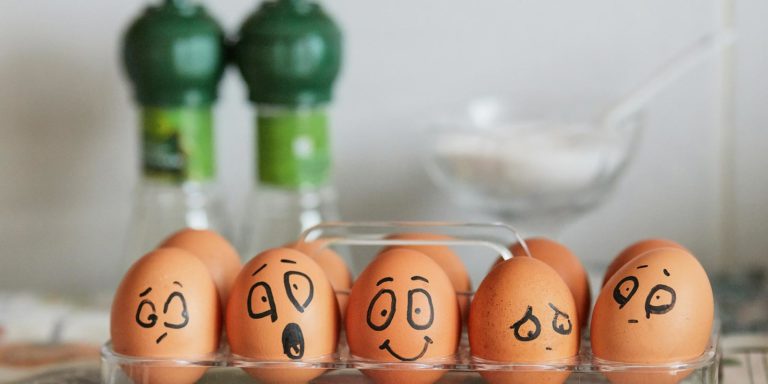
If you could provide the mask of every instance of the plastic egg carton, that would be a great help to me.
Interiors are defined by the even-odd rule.
[[[583,328],[579,355],[569,359],[536,363],[513,363],[482,360],[471,355],[465,323],[457,353],[451,357],[438,360],[404,361],[398,362],[369,360],[351,355],[343,329],[340,335],[337,353],[320,358],[289,361],[256,360],[232,354],[224,341],[217,353],[192,360],[181,358],[146,358],[120,355],[114,352],[110,342],[102,346],[101,367],[101,382],[105,384],[146,384],[158,382],[150,377],[170,373],[168,377],[197,377],[183,373],[197,371],[203,375],[197,383],[260,383],[243,369],[275,370],[287,377],[293,372],[304,370],[324,370],[323,374],[313,379],[310,383],[373,383],[362,371],[399,371],[407,373],[397,382],[432,382],[417,379],[417,373],[434,373],[438,383],[485,383],[484,376],[495,375],[493,382],[514,382],[537,383],[541,382],[594,383],[716,384],[720,382],[719,369],[721,354],[719,343],[719,325],[717,320],[707,348],[701,356],[692,360],[669,363],[642,364],[606,361],[592,355],[587,327]],[[355,251],[355,259],[350,252],[358,248],[400,245],[442,245],[454,248],[467,247],[483,248],[490,252],[489,265],[499,256],[511,257],[505,245],[522,239],[512,227],[501,224],[431,223],[329,223],[316,226],[302,234],[304,240],[323,239],[355,269],[360,269],[374,257],[375,253],[365,256]],[[392,240],[385,237],[394,233],[410,232],[420,229],[453,236],[456,240]],[[471,291],[457,294],[472,297]],[[370,233],[375,228],[386,233]],[[336,292],[343,296],[349,292]]]

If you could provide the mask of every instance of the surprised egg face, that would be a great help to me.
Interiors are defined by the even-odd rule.
[[[266,251],[258,255],[243,267],[232,288],[227,306],[226,327],[229,343],[234,354],[262,360],[315,360],[328,357],[335,352],[338,339],[339,313],[333,289],[319,265],[302,253],[291,249],[279,248]],[[247,369],[248,373],[263,381],[270,382],[277,380],[307,381],[321,374],[322,370],[297,370],[286,373],[276,369]]]

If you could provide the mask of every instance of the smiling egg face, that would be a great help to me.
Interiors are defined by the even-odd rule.
[[[460,332],[460,315],[456,295],[450,280],[438,264],[422,253],[405,249],[392,249],[381,254],[366,268],[356,281],[350,294],[346,318],[346,333],[351,353],[356,356],[381,361],[402,362],[425,361],[448,357],[455,354],[458,344]],[[363,372],[378,382],[415,382],[428,383],[436,380],[443,374],[438,371],[427,371],[423,372],[382,370]]]
[[[339,313],[333,289],[320,266],[310,258],[299,251],[278,247],[259,254],[243,267],[231,290],[226,313],[226,327],[229,344],[234,354],[251,358],[266,360],[306,361],[326,358],[335,352],[338,339],[339,323]],[[248,373],[264,382],[307,381],[321,374],[323,370],[305,369],[284,369],[247,369]]]
[[[575,302],[569,288],[553,268],[534,258],[518,256],[499,264],[491,270],[479,287],[472,301],[469,316],[469,342],[473,357],[491,361],[504,362],[532,363],[566,359],[577,355],[579,347],[579,327]],[[518,383],[562,383],[568,378],[568,372],[498,372],[486,371],[481,373],[484,378],[493,383],[513,382]]]
[[[695,358],[701,355],[707,347],[711,333],[714,313],[713,293],[706,272],[693,255],[681,249],[666,248],[651,251],[632,260],[613,275],[605,285],[596,303],[591,326],[591,338],[594,354],[598,357],[612,361],[646,363],[681,361]]]
[[[217,290],[206,266],[195,256],[181,249],[163,248],[149,253],[137,261],[126,274],[117,290],[112,304],[110,332],[115,353],[131,356],[171,358],[200,358],[217,351],[220,332],[220,314]],[[205,372],[205,367],[171,368],[157,367],[149,368],[138,365],[124,368],[135,383],[193,383]]]

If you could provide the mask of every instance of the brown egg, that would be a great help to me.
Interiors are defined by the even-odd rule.
[[[323,247],[323,240],[316,240],[318,241],[306,242],[301,241],[285,245],[285,247],[295,249],[311,257],[322,269],[328,278],[336,294],[336,298],[342,315],[345,314],[349,293],[351,289],[353,280],[351,272],[341,256],[332,249],[328,247]]]
[[[466,319],[469,307],[469,295],[472,290],[472,284],[468,273],[461,259],[449,246],[435,245],[398,245],[385,248],[384,251],[395,248],[411,249],[422,253],[430,257],[445,271],[458,295],[458,299],[462,317],[462,319]],[[388,236],[387,239],[398,240],[454,240],[454,238],[449,236],[437,234],[425,233],[404,233]]]
[[[606,283],[613,275],[617,271],[629,261],[642,254],[655,249],[664,248],[674,248],[688,251],[685,247],[673,241],[669,240],[656,238],[657,239],[648,239],[639,241],[622,250],[614,259],[608,267],[605,273],[602,284],[604,287]]]
[[[460,315],[455,292],[448,277],[436,262],[422,253],[406,249],[393,249],[379,254],[356,280],[351,292],[345,321],[347,340],[352,355],[377,361],[400,362],[417,362],[438,360],[453,356],[456,352],[460,334]],[[441,377],[442,371],[382,370],[364,370],[364,373],[379,383],[432,383]]]
[[[309,257],[296,250],[284,248],[277,248],[262,252],[245,265],[233,284],[226,312],[226,328],[228,340],[233,354],[255,359],[278,361],[327,361],[336,350],[339,330],[339,312],[332,287],[319,265]],[[306,382],[322,374],[323,369],[279,368],[245,369],[250,374],[263,382]]]
[[[468,326],[470,347],[473,357],[498,362],[537,363],[570,358],[578,355],[580,331],[574,299],[568,287],[556,271],[541,261],[527,256],[512,258],[494,267],[481,283],[471,303]],[[485,371],[480,374],[491,383],[562,383],[568,378],[570,372],[501,372]]]
[[[578,320],[583,328],[588,322],[591,303],[591,292],[588,275],[585,269],[577,257],[565,246],[555,241],[544,238],[530,238],[525,240],[532,257],[545,263],[556,271],[567,285],[573,295],[576,304]],[[522,247],[519,243],[515,243],[509,248],[514,256],[526,257],[527,255]]]
[[[197,256],[207,267],[217,287],[223,308],[225,307],[230,288],[242,266],[239,255],[230,243],[216,232],[208,230],[198,230],[187,228],[175,233],[165,240],[159,247],[173,247],[183,249]]]
[[[220,331],[220,317],[218,297],[215,285],[206,267],[197,257],[186,251],[174,248],[162,248],[145,255],[134,264],[125,275],[116,292],[111,311],[111,340],[115,353],[131,356],[191,359],[205,358],[218,349]],[[191,367],[173,368],[137,366],[122,367],[135,383],[193,383],[205,373],[206,367]]]
[[[615,273],[603,288],[596,303],[591,324],[591,340],[594,355],[599,358],[613,361],[635,363],[660,363],[682,361],[696,358],[704,352],[708,345],[711,334],[714,312],[713,296],[709,280],[705,271],[694,256],[683,250],[675,248],[663,248],[648,252],[633,259]],[[651,377],[634,374],[606,374],[614,382],[637,382],[674,383],[685,377],[690,372],[680,371],[676,375],[660,374]]]

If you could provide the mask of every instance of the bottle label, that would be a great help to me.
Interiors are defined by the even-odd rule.
[[[213,179],[215,174],[212,122],[212,114],[210,108],[144,108],[143,113],[142,150],[143,170],[146,177],[164,179],[178,182],[185,181],[207,181]]]
[[[327,183],[330,175],[331,162],[327,127],[328,123],[327,115],[324,110],[302,110],[257,117],[257,129],[258,151],[257,162],[258,178],[261,183],[290,188],[309,187],[317,187]]]

